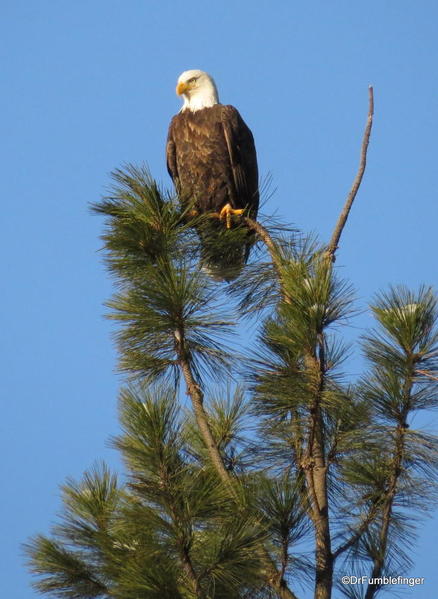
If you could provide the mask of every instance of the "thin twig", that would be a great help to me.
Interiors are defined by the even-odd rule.
[[[430,373],[430,372],[423,370],[417,369],[415,372],[423,375],[427,377],[436,381],[438,381],[438,377],[431,374]]]
[[[343,209],[340,215],[327,249],[327,256],[333,263],[335,260],[335,254],[339,244],[339,241],[353,203],[359,189],[366,168],[367,152],[372,126],[374,110],[374,102],[373,87],[369,86],[369,105],[368,116],[362,143],[359,167],[357,174],[354,180]]]

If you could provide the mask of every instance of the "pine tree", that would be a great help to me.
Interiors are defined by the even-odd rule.
[[[212,253],[239,243],[250,227],[254,233],[253,259],[232,284],[215,281],[200,267],[199,233],[209,217],[198,216],[195,229],[192,215],[156,185],[145,168],[129,167],[115,172],[112,194],[93,208],[106,218],[104,240],[107,266],[117,281],[117,292],[109,303],[109,317],[118,323],[117,341],[121,368],[128,379],[120,394],[121,434],[112,441],[124,458],[127,479],[122,483],[102,464],[85,473],[81,481],[68,480],[63,489],[63,514],[49,536],[35,536],[26,547],[36,590],[55,597],[138,599],[170,598],[197,599],[299,599],[303,587],[313,584],[315,599],[329,599],[334,588],[349,598],[371,599],[384,588],[376,579],[399,574],[411,563],[409,552],[415,531],[412,516],[428,512],[436,496],[437,441],[433,436],[412,428],[414,413],[437,407],[438,300],[430,287],[412,291],[399,286],[376,296],[371,307],[377,323],[361,342],[367,371],[354,383],[341,370],[349,349],[341,342],[338,324],[355,314],[352,289],[338,275],[333,263],[341,232],[362,177],[371,123],[369,116],[359,172],[333,239],[327,247],[284,226],[243,221],[211,241]],[[242,349],[235,342],[236,326],[250,318],[259,325],[257,347]],[[340,577],[353,574],[374,579],[368,585],[342,586]]]

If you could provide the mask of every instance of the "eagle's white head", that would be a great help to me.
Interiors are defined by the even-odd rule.
[[[177,82],[176,93],[183,96],[184,103],[181,111],[188,110],[194,111],[213,106],[219,102],[217,90],[215,83],[212,77],[205,72],[198,70],[187,70],[180,75]]]

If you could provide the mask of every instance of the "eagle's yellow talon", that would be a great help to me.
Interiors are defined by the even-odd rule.
[[[226,226],[228,229],[231,228],[231,216],[239,216],[243,214],[244,210],[242,209],[233,209],[231,205],[228,202],[221,210],[219,216],[220,219],[226,221]]]

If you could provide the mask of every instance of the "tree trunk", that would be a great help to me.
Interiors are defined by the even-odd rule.
[[[324,366],[325,362],[324,347],[324,340],[322,334],[319,343],[319,359],[314,355],[306,355],[306,365],[309,377],[309,382],[314,394],[314,400],[310,410],[310,427],[307,452],[308,471],[307,475],[309,498],[312,509],[312,517],[315,533],[315,599],[330,599],[331,595],[333,579],[333,565],[334,561],[331,549],[331,543],[327,486],[327,466],[324,447],[324,441],[323,418],[320,405],[321,397],[324,387]]]
[[[316,547],[315,551],[316,559],[315,588],[315,599],[330,599],[333,579],[333,558],[331,550],[331,542],[327,492],[327,470],[319,441],[314,444],[314,450],[313,454],[314,466],[311,472],[314,497],[316,504],[314,511],[315,537]]]

